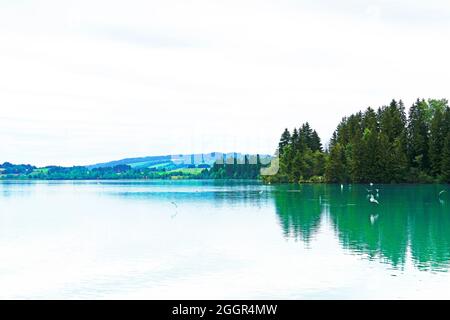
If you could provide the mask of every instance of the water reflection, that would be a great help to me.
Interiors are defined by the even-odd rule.
[[[155,201],[168,204],[172,203],[181,204],[194,204],[198,205],[207,204],[211,204],[217,208],[241,206],[252,208],[266,206],[271,202],[271,197],[270,188],[257,181],[241,180],[228,181],[222,180],[181,180],[179,181],[133,181],[126,181],[126,188],[123,188],[124,184],[112,183],[105,181],[100,183],[97,193],[118,198],[124,198],[136,201],[154,202]]]
[[[321,186],[297,186],[285,185],[277,187],[273,192],[273,195],[277,212],[283,232],[286,237],[291,237],[304,241],[307,245],[316,232],[320,224],[321,214],[323,208],[321,204],[323,195]]]
[[[124,225],[128,222],[129,215],[134,214],[153,223],[155,218],[146,213],[158,214],[169,231],[177,222],[163,220],[165,214],[183,221],[183,225],[195,222],[194,234],[205,218],[214,226],[225,223],[236,228],[241,227],[246,230],[267,228],[261,234],[273,231],[279,237],[279,228],[272,222],[262,225],[268,215],[273,218],[273,207],[285,238],[290,238],[303,242],[308,249],[312,247],[313,240],[324,232],[334,232],[342,248],[353,254],[360,255],[366,259],[386,262],[395,269],[402,270],[410,260],[418,270],[447,271],[450,266],[450,190],[449,185],[381,185],[372,187],[359,185],[291,185],[269,186],[247,181],[158,181],[40,182],[17,182],[1,181],[0,186],[0,210],[3,228],[0,234],[16,237],[31,234],[33,230],[47,232],[56,222],[63,226],[79,220],[85,212],[90,212],[90,225],[94,216],[102,226],[113,217],[110,213],[114,211]],[[367,189],[379,189],[379,196],[372,192],[379,204],[372,203]],[[65,213],[68,203],[73,209],[72,216]],[[115,212],[121,208],[127,215]],[[248,230],[242,241],[248,241]],[[228,234],[224,240],[228,241]]]
[[[274,188],[273,195],[277,213],[285,236],[300,239],[308,244],[317,232],[323,219],[328,219],[342,246],[355,254],[360,254],[371,260],[376,259],[390,264],[393,268],[400,269],[404,267],[409,255],[415,266],[421,270],[448,271],[450,258],[450,215],[448,193],[444,193],[442,198],[438,194],[443,189],[447,190],[449,186],[430,185],[418,186],[407,185],[397,186],[385,185],[372,187],[379,189],[378,205],[369,201],[370,197],[367,189],[372,190],[370,186],[352,185],[304,185],[299,187],[279,186]]]

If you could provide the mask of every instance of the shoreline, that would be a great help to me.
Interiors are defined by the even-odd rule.
[[[221,182],[241,182],[256,183],[267,186],[284,186],[282,185],[290,186],[313,185],[331,185],[348,187],[349,186],[365,186],[370,185],[370,182],[364,183],[349,183],[319,182],[283,183],[267,183],[259,179],[203,179],[195,178],[173,179],[162,178],[160,179],[10,179],[0,178],[0,182],[72,182],[135,182],[168,181],[175,182],[188,181]],[[450,183],[440,182],[414,182],[392,183],[381,182],[379,183],[373,183],[373,185],[396,186],[430,185],[441,185],[450,186]]]

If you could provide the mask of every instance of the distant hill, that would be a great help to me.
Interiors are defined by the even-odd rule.
[[[156,168],[170,170],[180,168],[185,168],[191,166],[211,167],[217,160],[236,158],[240,161],[243,161],[245,155],[240,153],[231,153],[211,152],[213,153],[199,154],[187,154],[157,156],[153,156],[134,158],[129,158],[91,165],[87,166],[89,169],[105,167],[113,167],[119,165],[128,165],[135,169]],[[271,159],[271,155],[260,155],[261,159]],[[256,155],[249,155],[249,157],[256,157]]]

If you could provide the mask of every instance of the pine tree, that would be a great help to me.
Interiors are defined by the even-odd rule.
[[[365,112],[362,119],[362,125],[363,133],[365,129],[369,129],[373,132],[377,131],[378,129],[377,115],[373,109],[369,107]]]
[[[400,135],[394,142],[392,146],[392,160],[391,165],[392,167],[391,172],[392,176],[390,179],[391,182],[396,182],[398,183],[407,181],[408,167],[408,161],[406,149],[406,129]],[[382,182],[388,182],[387,180]]]
[[[303,175],[304,170],[305,166],[303,157],[302,156],[301,152],[297,151],[296,151],[294,157],[293,155],[292,164],[292,168],[289,174],[288,175],[289,181],[293,183],[297,183],[300,182],[300,179]]]
[[[386,135],[388,139],[391,144],[398,138],[403,131],[405,127],[406,123],[404,112],[404,108],[399,105],[394,99],[388,107],[384,107],[381,109],[380,120],[380,131]]]
[[[291,135],[288,129],[286,128],[282,134],[280,140],[278,147],[279,154],[280,156],[283,152],[285,147],[288,146],[291,140]]]
[[[374,110],[369,107],[364,114],[362,119],[362,123],[363,133],[361,141],[362,145],[362,155],[360,164],[361,166],[360,170],[362,175],[361,182],[376,182],[379,175],[379,169],[377,159],[379,158],[377,154],[378,148],[378,125],[377,116]]]
[[[299,134],[297,128],[294,128],[293,132],[291,136],[291,145],[292,145],[294,149],[298,146],[299,142]]]
[[[316,150],[313,155],[313,176],[317,177],[321,177],[324,176],[325,172],[325,168],[326,160],[325,154],[320,150]]]
[[[398,107],[399,113],[400,111],[401,118],[401,122],[403,125],[403,127],[406,127],[407,123],[407,118],[404,104],[402,100],[399,100]]]
[[[441,167],[442,153],[446,136],[444,130],[444,120],[442,111],[438,108],[434,114],[432,121],[430,129],[429,150],[429,155],[431,168],[431,172],[434,176],[441,174]]]
[[[359,133],[353,137],[351,142],[348,147],[349,151],[348,161],[351,180],[356,183],[364,181],[363,167],[362,165],[364,153],[365,152],[363,143],[362,142],[362,135]]]
[[[378,135],[375,129],[366,128],[364,132],[362,141],[363,145],[363,155],[361,163],[362,168],[363,178],[361,182],[377,182],[379,174],[379,155],[377,154],[378,150]]]
[[[441,165],[441,170],[443,181],[447,183],[450,183],[450,132],[449,132],[446,137],[444,144]]]
[[[331,151],[331,148],[335,146],[338,142],[337,134],[337,130],[335,130],[332,135],[331,139],[330,140],[329,148]]]
[[[407,170],[407,162],[405,162],[407,149],[405,136],[406,130],[406,116],[404,106],[402,100],[398,103],[394,100],[392,100],[389,106],[381,108],[379,115],[380,129],[380,139],[378,148],[380,151],[379,161],[382,163],[379,174],[381,181],[388,182],[394,182],[404,180]]]
[[[309,149],[312,149],[312,136],[313,132],[308,122],[305,122],[301,127],[299,131],[299,134],[301,138],[301,142],[305,145],[304,146],[311,148]]]
[[[288,182],[289,178],[288,175],[291,171],[292,167],[292,160],[291,162],[292,154],[292,146],[290,143],[286,148],[285,146],[284,152],[280,155],[279,160],[279,164],[280,166],[279,171],[276,176],[276,180],[280,182]]]
[[[311,136],[310,148],[313,152],[318,151],[322,152],[323,150],[321,140],[316,130],[313,130]]]
[[[345,182],[347,180],[347,176],[345,162],[345,158],[344,149],[340,143],[338,143],[332,147],[330,151],[329,159],[326,166],[326,173],[327,181],[335,183]]]
[[[391,182],[393,178],[393,168],[394,164],[393,151],[392,145],[389,141],[388,135],[384,133],[380,133],[378,139],[377,146],[375,154],[376,154],[375,158],[376,162],[375,167],[376,173],[373,178],[373,181],[380,182]]]
[[[421,100],[417,99],[416,103],[413,104],[409,111],[408,128],[408,153],[410,165],[424,172],[428,171],[429,167],[428,140],[428,124],[427,122],[428,106],[425,100]]]

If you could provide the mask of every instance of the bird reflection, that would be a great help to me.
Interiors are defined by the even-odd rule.
[[[299,239],[307,244],[311,243],[322,224],[329,224],[336,234],[342,247],[370,259],[378,259],[383,262],[387,262],[394,268],[403,268],[409,251],[414,264],[419,270],[448,271],[450,261],[450,211],[444,199],[447,192],[443,189],[440,193],[436,186],[429,185],[417,186],[406,186],[384,185],[372,191],[360,185],[355,185],[345,193],[341,192],[341,185],[302,185],[301,192],[290,192],[292,187],[278,186],[274,195],[274,200],[277,214],[285,237]],[[383,189],[382,206],[376,196]],[[434,200],[439,193],[439,202]]]
[[[375,223],[379,216],[378,214],[374,215],[376,214],[372,214],[370,217],[370,221],[372,225]]]

